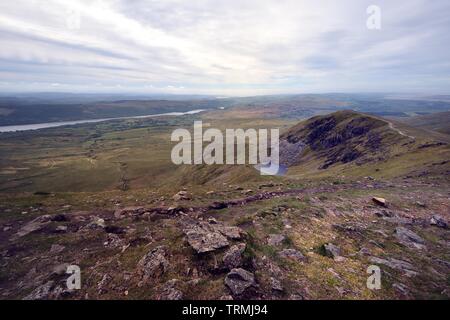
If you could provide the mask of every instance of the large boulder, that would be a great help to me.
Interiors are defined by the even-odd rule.
[[[237,268],[231,270],[227,275],[225,279],[225,284],[231,291],[233,295],[240,295],[244,293],[248,289],[257,285],[253,274],[241,268]]]

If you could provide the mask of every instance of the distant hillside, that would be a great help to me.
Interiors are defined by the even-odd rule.
[[[434,136],[423,130],[412,128],[377,117],[352,111],[340,111],[327,115],[314,117],[298,124],[287,131],[281,136],[280,149],[280,162],[289,167],[289,173],[313,176],[319,174],[336,175],[343,172],[352,175],[380,175],[387,174],[395,176],[413,172],[434,171],[438,172],[448,166],[449,149],[447,142],[436,140]]]
[[[196,109],[204,109],[217,108],[226,104],[226,100],[208,100],[204,99],[179,101],[173,100],[133,100],[101,101],[80,103],[76,103],[71,100],[68,102],[58,102],[46,100],[41,101],[34,99],[9,97],[0,97],[0,125],[32,124],[46,122],[68,121],[77,120],[109,118],[119,117],[140,116],[171,112],[184,112]]]
[[[412,126],[428,130],[436,131],[442,133],[450,135],[450,111],[442,112],[425,115],[417,116],[398,120],[401,121],[411,126]]]

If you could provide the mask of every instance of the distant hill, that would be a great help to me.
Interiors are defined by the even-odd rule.
[[[442,166],[448,167],[447,160],[449,156],[448,142],[437,140],[435,136],[425,131],[370,115],[352,111],[339,111],[328,115],[317,116],[299,123],[282,134],[280,145],[280,162],[289,167],[289,174],[314,175],[320,174],[333,175],[345,172],[351,175],[382,175],[399,176],[410,172],[435,171],[443,170]]]
[[[411,126],[434,131],[450,135],[450,111],[446,112],[442,112],[425,115],[410,117],[411,118],[399,119],[399,120]]]

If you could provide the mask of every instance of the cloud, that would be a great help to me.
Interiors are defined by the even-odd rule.
[[[447,0],[401,0],[395,1],[379,0],[377,4],[382,10],[382,29],[377,31],[366,29],[367,8],[373,1],[357,0],[330,1],[285,0],[281,1],[251,0],[245,2],[234,0],[199,1],[107,0],[73,0],[17,0],[13,2],[5,1],[0,4],[0,76],[2,80],[0,90],[33,90],[108,91],[153,92],[172,92],[241,95],[281,93],[347,91],[415,91],[448,92],[450,68],[449,41],[450,19],[448,15],[450,4]]]

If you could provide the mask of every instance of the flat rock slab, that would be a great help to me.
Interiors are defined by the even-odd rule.
[[[397,227],[395,230],[395,235],[399,242],[407,246],[419,249],[421,249],[425,248],[424,242],[425,243],[424,239],[412,231],[403,227]]]
[[[185,221],[183,224],[183,230],[190,246],[199,253],[204,253],[214,251],[229,246],[229,240],[237,240],[241,239],[244,233],[243,230],[237,227],[227,226],[217,222],[211,223],[203,221]]]

